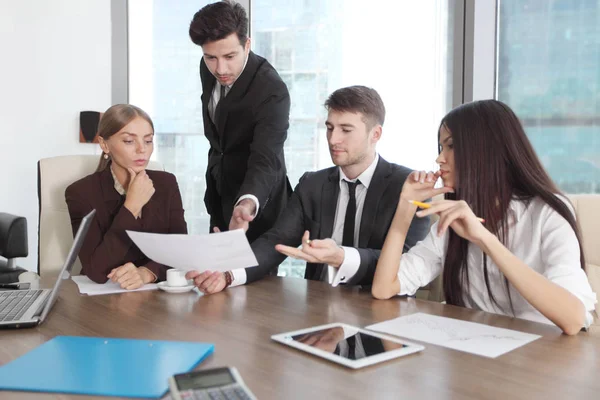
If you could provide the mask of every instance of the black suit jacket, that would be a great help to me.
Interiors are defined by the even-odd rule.
[[[304,231],[309,230],[312,239],[320,239],[331,238],[339,193],[339,171],[338,166],[304,174],[292,195],[286,209],[273,228],[259,238],[251,245],[258,262],[258,267],[246,268],[248,284],[276,270],[285,257],[274,249],[275,245],[280,244],[296,247],[300,245]],[[395,212],[403,184],[411,170],[405,167],[390,163],[380,157],[366,195],[361,220],[358,251],[361,259],[359,269],[352,279],[345,283],[351,285],[371,285],[378,259]],[[415,217],[410,226],[404,246],[404,252],[424,238],[429,230],[429,219]],[[305,279],[319,280],[324,265],[307,263]]]
[[[87,234],[79,254],[79,258],[82,264],[82,273],[97,283],[103,283],[108,280],[107,276],[111,270],[128,262],[133,262],[137,267],[144,266],[153,272],[161,282],[165,280],[168,267],[148,259],[131,240],[125,230],[156,233],[187,233],[187,229],[181,197],[175,176],[167,172],[146,170],[155,188],[155,192],[149,201],[142,209],[142,217],[137,219],[123,206],[125,198],[115,190],[112,175],[109,168],[103,171],[93,173],[70,185],[65,191],[65,195],[74,234],[76,233],[82,220],[92,209],[96,209],[96,214]]]
[[[216,226],[222,230],[227,230],[234,206],[241,195],[251,194],[257,197],[260,204],[260,210],[247,233],[248,240],[252,241],[270,228],[285,207],[292,190],[287,178],[283,147],[286,139],[289,123],[290,97],[286,86],[276,71],[265,59],[250,52],[245,69],[236,81],[225,98],[220,100],[215,116],[216,124],[211,119],[208,112],[208,105],[217,79],[211,74],[203,60],[200,63],[200,74],[203,88],[202,103],[205,135],[210,143],[206,176],[207,188],[204,201],[211,217],[210,231]]]

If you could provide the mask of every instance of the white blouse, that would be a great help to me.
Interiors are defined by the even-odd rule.
[[[581,267],[579,243],[573,230],[565,219],[540,198],[534,198],[529,202],[514,200],[509,203],[507,227],[509,231],[507,248],[528,266],[544,276],[552,282],[564,288],[581,300],[587,310],[586,319],[586,328],[593,322],[592,312],[597,300],[584,271]],[[448,243],[448,230],[441,237],[437,236],[437,221],[425,239],[417,244],[402,256],[398,276],[401,288],[399,295],[412,295],[420,288],[435,279],[442,271]],[[500,307],[493,303],[487,292],[483,270],[483,251],[476,245],[469,242],[468,253],[468,270],[470,285],[465,292],[465,303],[467,307],[512,316],[509,299],[504,277],[490,257],[487,258],[488,272],[491,290]],[[510,293],[515,317],[551,324],[550,321],[525,300],[509,282]]]

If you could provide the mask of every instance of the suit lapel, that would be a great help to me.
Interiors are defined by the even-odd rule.
[[[337,167],[334,167],[322,187],[320,204],[321,206],[320,230],[319,239],[330,238],[332,234],[335,215],[339,193],[339,171]],[[324,264],[308,264],[305,276],[306,278],[314,280],[323,280],[326,278],[327,270]]]
[[[124,201],[124,197],[119,194],[116,190],[114,181],[110,169],[109,165],[105,170],[100,173],[100,181],[102,200],[104,201],[105,207],[112,219],[116,214],[120,208]]]
[[[100,177],[101,187],[103,200],[107,203],[119,203],[122,198],[120,194],[116,191],[114,182],[110,168],[110,166],[108,166],[101,172]]]
[[[337,167],[335,167],[324,184],[322,189],[321,202],[321,233],[320,238],[330,238],[332,235],[336,209],[339,193],[339,171]]]
[[[223,135],[229,111],[231,107],[230,106],[242,99],[248,88],[254,79],[254,77],[261,63],[261,59],[252,52],[250,52],[248,56],[248,60],[242,73],[235,82],[226,96],[225,99],[220,99],[218,106],[218,110],[215,112],[215,116],[217,131],[221,139],[221,144],[223,145]]]
[[[364,204],[363,209],[359,234],[359,247],[364,248],[368,247],[368,242],[373,232],[375,225],[375,219],[378,214],[378,209],[379,203],[388,185],[388,179],[391,173],[391,165],[381,157],[380,157],[372,179],[368,188]]]
[[[208,69],[203,59],[201,59],[200,66],[200,74],[202,86],[202,99],[203,107],[206,109],[216,81],[216,79]]]
[[[220,148],[220,141],[215,122],[210,117],[208,107],[216,81],[216,79],[210,72],[206,66],[203,59],[200,61],[200,73],[202,85],[202,93],[201,97],[203,118],[209,124],[204,124],[211,129],[205,129],[205,135],[211,144],[212,147],[216,148]]]

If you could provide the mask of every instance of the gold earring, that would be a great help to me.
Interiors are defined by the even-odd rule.
[[[104,156],[103,156],[105,160],[108,160],[109,156],[108,153],[104,153]]]

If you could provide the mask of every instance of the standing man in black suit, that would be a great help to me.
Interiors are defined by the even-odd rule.
[[[274,227],[251,244],[259,266],[225,272],[188,272],[187,279],[194,279],[196,286],[206,294],[220,291],[227,287],[252,282],[263,277],[277,268],[287,255],[307,261],[305,278],[329,282],[333,287],[341,283],[349,285],[371,285],[378,258],[397,206],[403,184],[411,172],[408,168],[387,162],[376,153],[376,145],[381,136],[385,115],[385,110],[382,100],[375,90],[362,86],[353,86],[337,90],[329,96],[325,104],[328,111],[326,125],[329,148],[334,167],[304,174],[294,191],[286,209],[277,221]],[[404,248],[404,252],[424,238],[429,230],[429,219],[415,217],[411,222]],[[449,188],[440,188],[439,193],[448,192]]]
[[[241,5],[231,1],[221,1],[204,7],[195,14],[190,26],[189,33],[192,41],[203,48],[203,57],[200,63],[200,75],[203,89],[202,102],[205,135],[210,143],[206,176],[207,189],[204,200],[210,217],[210,231],[222,231],[230,229],[244,229],[250,242],[272,227],[285,206],[292,191],[287,177],[283,148],[289,124],[290,98],[287,88],[274,68],[263,58],[250,51],[250,39],[248,35],[248,20],[245,10]]]

